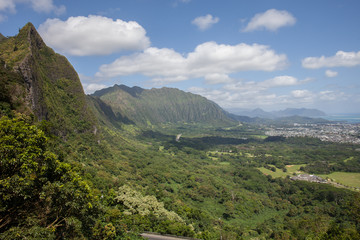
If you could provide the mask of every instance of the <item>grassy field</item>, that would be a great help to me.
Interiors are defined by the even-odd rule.
[[[360,189],[360,173],[338,172],[333,172],[333,173],[325,175],[317,175],[325,179],[331,179],[334,184],[335,182],[334,186],[337,183],[347,187]],[[287,172],[283,172],[282,169],[276,168],[275,166],[271,165],[269,166],[275,167],[276,171],[274,172],[270,170],[263,167],[259,168],[258,168],[262,173],[266,175],[270,175],[274,178],[278,178],[279,177],[283,178],[287,176],[293,176],[294,172],[296,174],[301,174],[305,172],[300,171],[299,168],[306,165],[304,164],[301,165],[288,165],[286,166]]]
[[[349,187],[351,187],[360,188],[360,173],[339,172],[338,172],[333,172],[333,173],[325,175],[318,175],[323,178],[328,178],[333,180],[333,181]]]
[[[272,171],[263,167],[259,168],[258,168],[262,173],[266,175],[270,175],[274,178],[276,178],[280,177],[284,178],[287,176],[293,176],[294,172],[295,174],[299,174],[304,173],[299,170],[301,168],[299,167],[305,166],[305,164],[302,164],[298,165],[287,165],[286,167],[287,171],[285,172],[284,173],[282,169],[277,168],[276,167],[272,165],[269,165],[275,168],[277,170],[274,172]]]

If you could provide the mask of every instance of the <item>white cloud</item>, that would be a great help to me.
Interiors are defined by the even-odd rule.
[[[230,83],[234,81],[232,78],[230,78],[227,74],[211,73],[213,74],[208,74],[204,76],[206,83],[211,84],[215,84]]]
[[[323,56],[319,57],[309,57],[302,60],[302,66],[305,68],[315,69],[319,68],[328,67],[351,67],[355,66],[360,65],[360,51],[358,52],[350,52],[338,51],[334,56],[328,57]]]
[[[93,83],[87,84],[88,83],[83,83],[83,87],[86,94],[91,94],[98,90],[108,87],[106,85],[102,84]]]
[[[296,98],[307,98],[312,97],[312,95],[311,91],[307,90],[294,90],[292,91],[291,92],[292,96]]]
[[[100,55],[107,55],[115,52],[119,52],[125,50],[141,50],[149,46],[150,42],[143,27],[136,22],[132,21],[126,22],[119,19],[115,20],[106,17],[90,15],[87,17],[81,16],[68,18],[65,22],[59,19],[48,19],[47,21],[40,25],[38,31],[48,45],[63,53],[79,56]]]
[[[258,30],[266,29],[270,31],[275,31],[282,27],[295,25],[294,24],[296,23],[296,19],[292,15],[292,14],[286,11],[282,11],[274,9],[270,9],[266,11],[267,12],[257,14],[253,17],[243,31],[246,32]]]
[[[283,54],[277,54],[267,46],[255,44],[249,45],[243,43],[236,45],[230,45],[218,44],[214,42],[207,42],[197,46],[194,51],[189,53],[185,56],[172,49],[164,48],[161,49],[152,47],[145,50],[141,53],[137,53],[129,56],[124,56],[119,58],[110,64],[102,65],[96,76],[109,78],[119,76],[137,74],[141,74],[163,82],[167,82],[182,81],[191,78],[206,77],[210,81],[214,81],[215,76],[220,76],[224,79],[230,80],[225,75],[236,72],[256,70],[263,71],[272,71],[282,69],[287,65],[287,57]]]
[[[275,88],[282,87],[290,87],[307,83],[309,79],[299,80],[290,76],[277,76],[277,77],[259,82],[240,80],[233,80],[233,82],[226,84],[219,88],[214,89],[210,87],[192,87],[187,90],[193,93],[199,94],[215,102],[225,109],[234,109],[238,108],[247,109],[253,109],[259,107],[272,110],[276,110],[291,107],[308,107],[312,108],[329,105],[333,105],[340,102],[347,101],[354,97],[338,90],[324,90],[317,92],[306,89],[301,89],[291,90],[292,88],[287,92],[280,94],[276,90]],[[355,102],[357,100],[350,100]]]
[[[319,98],[320,100],[329,101],[335,101],[346,100],[348,96],[343,92],[339,92],[327,90],[319,92]]]
[[[0,11],[8,11],[11,13],[15,13],[16,11],[16,5],[19,4],[30,4],[34,11],[39,12],[49,13],[53,12],[58,15],[65,13],[66,9],[64,5],[58,6],[54,5],[53,0],[0,0]]]
[[[309,81],[308,79],[302,80],[298,80],[294,77],[284,75],[286,76],[279,76],[259,82],[254,81],[238,80],[233,79],[216,90],[207,88],[198,88],[196,87],[188,89],[189,91],[203,96],[217,103],[224,108],[255,108],[260,106],[263,107],[274,107],[278,108],[287,107],[292,104],[295,108],[296,103],[310,103],[313,99],[310,93],[303,90],[296,90],[286,95],[279,95],[272,91],[275,90],[273,89],[282,87],[284,88],[303,84]]]
[[[12,13],[16,12],[16,1],[14,0],[0,0],[0,11],[10,11]]]
[[[299,82],[295,77],[289,76],[278,76],[272,79],[266,80],[260,84],[263,86],[269,87],[278,87],[289,86],[293,86],[299,84]]]
[[[224,108],[252,108],[276,105],[284,101],[281,96],[277,96],[277,95],[273,93],[261,92],[262,93],[256,92],[252,92],[246,91],[242,92],[234,91],[223,89],[216,89],[216,90],[204,88],[198,88],[194,87],[187,90],[190,92],[201,95],[215,102]]]
[[[53,12],[58,15],[64,14],[66,10],[65,6],[62,5],[58,7],[54,5],[52,0],[32,0],[30,1],[33,9],[38,12],[43,12],[48,13]]]
[[[210,14],[205,15],[207,16],[202,16],[195,18],[192,22],[192,24],[196,25],[200,30],[204,30],[208,29],[214,24],[220,21],[218,17],[214,17]]]
[[[291,76],[277,76],[277,77],[259,82],[240,80],[235,80],[217,89],[193,87],[188,89],[189,91],[203,96],[217,103],[224,108],[243,108],[247,109],[256,108],[260,106],[265,108],[278,109],[289,107],[314,107],[314,104],[321,102],[337,101],[343,98],[343,93],[332,91],[313,92],[306,89],[302,89],[292,90],[284,94],[275,93],[275,88],[296,86],[307,83],[309,79],[299,80]]]
[[[271,88],[285,87],[289,86],[293,86],[301,84],[304,81],[299,81],[295,78],[291,76],[279,76],[260,82],[250,81],[244,82],[246,81],[239,81],[226,84],[223,88],[226,90],[235,91],[240,91],[244,94],[253,93],[258,93],[262,92]]]
[[[338,72],[330,70],[326,70],[325,73],[326,76],[332,78],[332,77],[336,77],[338,74]]]

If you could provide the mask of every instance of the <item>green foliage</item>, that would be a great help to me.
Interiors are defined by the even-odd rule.
[[[124,213],[126,215],[139,214],[143,216],[153,214],[155,217],[167,219],[171,221],[184,222],[175,212],[169,211],[164,208],[164,204],[160,202],[153,196],[144,196],[140,193],[128,186],[124,185],[118,189],[117,193],[117,197],[115,199],[117,202],[125,206]]]
[[[25,88],[24,84],[21,84],[22,80],[20,75],[18,73],[14,73],[5,63],[4,61],[0,60],[0,116],[13,116],[13,110],[17,110],[17,111],[25,113],[29,113],[29,109],[27,107],[25,103]]]
[[[20,30],[18,35],[0,42],[0,87],[5,87],[0,89],[0,115],[9,115],[9,110],[16,110],[28,114],[33,113],[38,120],[47,120],[52,122],[52,131],[57,135],[66,138],[71,134],[75,134],[81,132],[94,132],[96,125],[96,121],[94,116],[88,108],[85,95],[78,76],[74,69],[65,57],[55,53],[52,49],[47,47],[32,24],[30,22]]]
[[[120,121],[130,122],[134,122],[141,125],[150,127],[162,123],[168,123],[187,122],[185,123],[198,122],[225,125],[234,124],[233,120],[227,117],[224,111],[216,104],[201,96],[181,91],[177,89],[166,88],[146,90],[138,87],[130,88],[123,85],[115,85],[114,87],[98,91],[93,94],[106,104],[111,107],[113,112],[117,115]]]
[[[11,236],[18,238],[32,237],[37,238],[54,236],[63,237],[80,237],[88,234],[92,222],[91,218],[97,210],[97,204],[89,186],[69,164],[59,161],[54,153],[47,151],[45,134],[35,126],[30,124],[30,120],[22,115],[14,119],[2,118],[0,122],[0,193],[1,197],[0,204],[1,216],[0,233],[4,238]]]

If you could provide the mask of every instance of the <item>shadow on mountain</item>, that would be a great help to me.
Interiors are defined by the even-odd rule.
[[[104,102],[98,97],[92,96],[88,96],[88,103],[92,103],[94,112],[98,114],[100,116],[98,117],[100,121],[106,121],[110,122],[115,126],[119,127],[121,123],[128,124],[133,124],[135,123],[128,118],[119,113],[114,113],[111,107]]]

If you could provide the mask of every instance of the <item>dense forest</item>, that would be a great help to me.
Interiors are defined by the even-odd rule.
[[[360,239],[360,192],[355,188],[350,186],[291,180],[291,176],[296,173],[329,174],[337,172],[360,173],[359,145],[323,142],[312,138],[296,138],[268,137],[264,135],[264,126],[236,121],[232,119],[217,105],[201,97],[173,89],[147,90],[117,86],[90,96],[85,95],[75,71],[63,56],[57,54],[44,44],[32,24],[27,24],[16,37],[5,38],[0,41],[0,173],[0,239],[141,239],[140,232],[153,232],[202,239]]]

